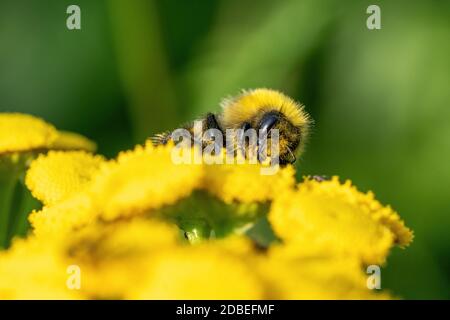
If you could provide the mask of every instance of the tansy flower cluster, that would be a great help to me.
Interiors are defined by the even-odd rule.
[[[39,153],[44,153],[50,150],[83,150],[89,152],[95,152],[96,144],[82,136],[75,133],[60,131],[50,124],[39,118],[24,114],[14,113],[0,113],[0,249],[8,246],[11,239],[14,235],[22,235],[26,233],[27,227],[27,216],[35,202],[23,184],[24,175],[29,164]]]
[[[321,182],[307,178],[299,184],[295,179],[295,169],[289,165],[280,169],[273,175],[260,175],[260,164],[175,164],[172,160],[173,144],[155,147],[149,142],[119,154],[115,159],[108,160],[92,153],[91,143],[82,137],[60,133],[43,121],[29,116],[0,114],[0,125],[4,123],[11,136],[7,142],[0,142],[0,157],[27,152],[33,157],[22,166],[26,172],[23,180],[33,196],[42,203],[42,208],[30,212],[31,229],[26,238],[15,238],[10,248],[0,252],[0,298],[5,299],[321,299],[382,299],[391,297],[388,293],[368,289],[364,267],[370,264],[383,265],[394,244],[405,248],[412,240],[412,234],[394,210],[379,203],[372,193],[362,193],[348,182],[341,183],[337,177]],[[32,139],[20,128],[31,128],[30,123],[36,123]]]

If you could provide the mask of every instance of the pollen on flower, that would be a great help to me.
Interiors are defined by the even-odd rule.
[[[45,155],[41,155],[35,160],[31,164],[26,176],[26,185],[35,197],[40,200],[46,205],[50,205],[58,202],[83,189],[91,180],[94,175],[98,172],[100,167],[106,161],[103,157],[90,154],[83,151],[72,151],[68,152],[56,151],[52,151]]]
[[[339,254],[350,254],[357,255],[364,263],[383,263],[390,249],[394,243],[398,229],[390,229],[388,224],[382,223],[378,216],[383,207],[368,203],[368,198],[364,198],[366,202],[361,203],[361,193],[348,182],[341,185],[336,177],[329,181],[318,182],[313,180],[307,180],[299,185],[298,190],[281,194],[273,203],[269,215],[269,219],[276,233],[289,245],[296,246],[300,252],[304,246],[328,247],[333,249]]]
[[[32,150],[36,149],[47,148],[57,139],[57,130],[51,125],[39,118],[29,115],[17,113],[0,113],[0,153],[19,152]]]

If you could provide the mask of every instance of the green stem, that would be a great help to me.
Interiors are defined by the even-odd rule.
[[[32,196],[30,191],[21,183],[19,190],[17,190],[20,194],[20,200],[17,211],[12,215],[12,220],[10,224],[10,229],[9,238],[11,239],[15,236],[20,236],[22,237],[26,235],[29,228],[28,216],[31,211],[35,209],[39,208],[40,204],[38,200],[37,200]]]
[[[0,249],[7,247],[9,238],[9,228],[11,211],[11,207],[13,203],[14,193],[16,185],[18,181],[18,176],[16,171],[10,169],[8,165],[2,162],[0,165],[1,166],[0,171]]]

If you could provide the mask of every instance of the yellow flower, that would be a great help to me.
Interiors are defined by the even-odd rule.
[[[25,241],[17,241],[7,253],[0,257],[0,273],[8,275],[8,281],[0,283],[0,298],[73,298],[90,299],[94,298],[151,299],[332,299],[362,299],[387,298],[387,295],[377,295],[368,289],[357,259],[338,257],[318,251],[292,257],[285,254],[284,245],[276,245],[266,253],[257,250],[247,238],[233,237],[222,240],[213,240],[196,245],[181,244],[176,228],[165,223],[141,218],[135,218],[130,221],[117,220],[111,223],[100,222],[92,224],[75,232],[63,234],[57,239],[50,237],[30,238]],[[68,266],[78,266],[81,276],[81,289],[76,291],[70,291],[65,287],[69,276],[65,271]]]
[[[366,263],[383,263],[395,240],[402,245],[408,245],[412,238],[412,233],[391,209],[382,207],[380,203],[373,199],[373,194],[364,195],[348,182],[340,184],[336,176],[332,180],[320,182],[312,180],[306,180],[298,186],[298,190],[282,193],[273,203],[269,215],[269,219],[277,235],[289,246],[300,251],[307,247],[327,248],[334,250],[339,254],[353,254],[359,257]]]
[[[0,144],[0,159],[7,158],[25,164],[28,160],[19,154],[29,151],[33,159],[35,151],[58,149],[39,156],[31,164],[26,176],[26,184],[34,196],[43,202],[44,207],[28,216],[34,231],[26,240],[15,240],[11,248],[0,254],[0,298],[161,299],[366,299],[389,298],[386,294],[375,294],[366,287],[367,276],[362,269],[362,264],[383,263],[393,245],[406,246],[412,241],[413,234],[393,210],[380,204],[371,193],[363,194],[348,182],[341,184],[336,177],[329,181],[320,182],[307,179],[296,187],[294,167],[277,168],[274,175],[262,175],[263,164],[179,164],[173,161],[174,144],[155,147],[149,142],[132,150],[120,153],[116,159],[108,161],[80,150],[94,151],[95,144],[76,134],[60,132],[40,119],[20,114],[0,114]],[[272,228],[281,241],[274,239],[263,249],[247,237],[229,234],[241,233],[267,212],[270,205],[268,218]],[[75,266],[81,269],[81,290],[69,290],[67,266]],[[225,160],[223,152],[207,160]],[[6,135],[8,131],[14,132],[12,139]]]
[[[29,115],[14,113],[0,113],[0,153],[17,152],[46,148],[52,144],[57,138],[57,130],[51,125],[41,119]]]
[[[145,299],[263,299],[263,289],[261,283],[252,270],[252,266],[247,264],[237,257],[220,248],[206,245],[201,245],[181,248],[161,253],[155,257],[149,265],[149,272],[150,276],[145,286],[132,298]]]
[[[95,150],[95,144],[80,135],[64,132],[58,132],[55,127],[49,124],[40,118],[25,114],[15,113],[0,113],[0,155],[3,154],[18,152],[35,151],[50,149],[79,149],[91,151]]]
[[[46,206],[38,211],[34,211],[30,214],[29,219],[33,229],[33,233],[37,236],[52,236],[57,238],[76,229],[78,229],[96,221],[98,214],[94,209],[91,198],[89,196],[86,192],[80,192],[62,201],[50,206]]]
[[[394,240],[396,244],[403,248],[407,246],[413,241],[414,235],[412,231],[407,227],[406,227],[404,222],[396,212],[389,206],[383,206],[380,202],[375,199],[373,192],[369,192],[365,194],[363,193],[357,193],[359,206],[364,207],[364,210],[367,210],[375,220],[387,227],[394,235]]]
[[[241,239],[234,239],[196,246],[180,245],[178,232],[175,227],[162,222],[137,218],[130,221],[118,221],[111,223],[95,223],[74,233],[63,234],[57,239],[50,237],[31,238],[16,242],[6,255],[0,256],[0,271],[4,271],[9,280],[0,284],[0,298],[90,298],[161,299],[168,298],[173,299],[188,298],[192,299],[231,298],[251,299],[262,298],[262,287],[252,270],[252,266],[243,259],[244,255],[252,254],[251,245]],[[69,276],[66,272],[67,267],[72,265],[79,267],[81,272],[81,289],[76,291],[67,290],[66,283]],[[43,289],[39,291],[38,285],[42,285]],[[36,290],[34,297],[32,290]]]
[[[172,204],[180,199],[189,195],[195,187],[201,183],[201,166],[175,165],[170,160],[171,146],[154,147],[148,144],[144,146],[138,146],[132,151],[121,153],[115,161],[106,162],[100,157],[77,152],[69,152],[51,153],[47,156],[40,157],[32,163],[26,179],[27,185],[36,197],[44,201],[47,205],[41,210],[31,214],[30,221],[34,229],[35,234],[58,233],[81,227],[101,219],[111,220],[127,216],[141,214],[149,210]]]
[[[262,175],[261,170],[264,166],[257,164],[233,164],[205,165],[205,175],[203,185],[208,192],[216,196],[227,203],[230,203],[234,201],[242,203],[259,202],[266,202],[272,200],[276,194],[294,187],[295,183],[295,169],[290,165],[279,169],[274,175]]]
[[[133,293],[140,289],[149,276],[149,262],[153,261],[155,256],[161,252],[169,252],[175,249],[179,239],[178,231],[176,227],[163,222],[136,218],[130,221],[119,221],[112,223],[106,223],[93,224],[86,228],[82,229],[74,235],[63,240],[64,247],[61,253],[69,263],[78,265],[83,273],[81,293],[88,298],[127,298],[132,297]]]
[[[143,146],[138,146],[133,150],[121,153],[116,159],[108,162],[99,157],[80,152],[52,152],[33,161],[26,177],[26,184],[33,194],[45,204],[44,210],[31,214],[30,220],[35,229],[36,234],[53,230],[58,233],[59,227],[66,231],[72,222],[76,228],[97,219],[111,220],[127,216],[142,214],[179,203],[183,199],[190,196],[194,190],[202,190],[217,197],[226,203],[236,202],[241,204],[232,210],[240,217],[256,218],[260,211],[255,204],[270,201],[276,193],[293,187],[295,182],[293,167],[280,168],[275,175],[260,175],[261,165],[244,164],[218,165],[177,164],[172,161],[173,144],[155,147],[148,143]]]
[[[368,289],[366,284],[367,276],[362,272],[359,260],[353,257],[338,257],[324,253],[317,249],[313,252],[305,254],[298,255],[294,258],[288,258],[285,254],[285,250],[284,246],[277,246],[269,252],[269,256],[265,259],[261,259],[255,264],[257,272],[261,275],[262,280],[268,289],[266,298],[271,299],[386,299],[390,297],[386,294],[376,294],[372,290]]]
[[[16,240],[11,249],[0,255],[0,272],[2,279],[0,286],[0,298],[15,299],[40,298],[44,299],[105,298],[124,298],[129,291],[135,290],[147,276],[148,262],[151,256],[163,250],[169,250],[178,242],[178,232],[175,227],[162,222],[152,221],[136,220],[134,221],[124,221],[112,224],[93,224],[74,233],[60,234],[58,238],[44,236],[39,238],[31,237],[26,240]],[[66,269],[70,266],[76,266],[80,271],[80,282],[81,286],[79,290],[69,290],[67,283],[69,275]]]
[[[90,152],[95,152],[97,148],[96,144],[92,141],[81,135],[76,133],[64,131],[58,131],[58,135],[56,140],[51,144],[51,149],[60,150],[84,150]]]
[[[132,151],[125,152],[119,155],[116,162],[112,162],[105,166],[93,182],[91,191],[94,201],[102,211],[102,218],[109,220],[122,216],[127,216],[168,205],[174,204],[178,200],[188,196],[201,183],[202,167],[198,165],[177,164],[173,163],[171,157],[172,145],[154,147],[148,142],[144,147],[138,146]]]
[[[31,164],[26,176],[26,185],[32,193],[34,197],[40,200],[46,205],[54,204],[82,190],[99,170],[101,164],[105,162],[103,157],[90,154],[83,151],[72,151],[68,152],[56,151],[52,151],[45,155],[41,155],[35,160]]]
[[[19,202],[26,202],[30,197],[28,191],[20,186],[20,180],[24,173],[29,163],[38,153],[57,148],[82,148],[88,144],[91,151],[93,144],[83,137],[71,135],[70,141],[70,145],[65,145],[66,136],[70,136],[69,133],[60,133],[51,125],[39,118],[24,114],[16,113],[0,113],[0,230],[0,249],[8,247],[13,236],[25,234],[27,227],[26,220],[28,212],[25,212],[26,204]],[[17,212],[11,212],[14,207]]]
[[[26,240],[21,239],[14,241],[12,248],[7,251],[0,252],[0,273],[1,277],[0,286],[0,300],[9,299],[78,299],[82,298],[76,290],[71,290],[66,286],[68,264],[63,261],[61,256],[57,254],[55,247],[55,243],[39,240],[32,237]]]

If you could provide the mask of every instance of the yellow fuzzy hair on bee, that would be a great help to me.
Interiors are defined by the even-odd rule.
[[[260,114],[272,111],[276,111],[282,113],[294,126],[306,129],[311,122],[309,116],[305,113],[303,105],[299,104],[289,97],[278,91],[262,88],[261,89],[243,90],[242,94],[234,98],[228,98],[223,100],[222,105],[223,111],[221,120],[224,127],[232,128],[239,124]]]

